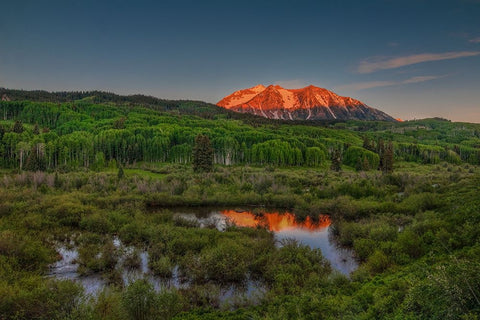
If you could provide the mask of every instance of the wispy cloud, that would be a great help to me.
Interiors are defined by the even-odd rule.
[[[475,38],[469,39],[469,42],[474,43],[480,43],[480,37]]]
[[[383,58],[379,58],[369,59],[361,62],[358,68],[358,73],[370,73],[381,70],[398,68],[404,66],[426,62],[444,60],[475,56],[480,55],[480,51],[463,51],[459,52],[433,53],[429,53],[393,58],[387,59]]]
[[[416,76],[418,77],[413,77],[400,82],[400,84],[406,84],[423,82],[433,80],[444,77],[446,76]]]
[[[350,84],[339,87],[339,89],[348,90],[362,90],[380,87],[384,87],[398,85],[417,83],[429,81],[441,78],[446,77],[446,75],[441,75],[439,76],[419,76],[413,77],[400,81],[380,81],[362,82]]]

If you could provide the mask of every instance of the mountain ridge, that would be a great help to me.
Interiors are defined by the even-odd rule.
[[[217,105],[226,109],[244,113],[250,113],[272,119],[295,120],[373,120],[396,121],[393,117],[380,110],[373,108],[358,100],[348,97],[342,97],[329,90],[311,85],[298,89],[286,89],[278,85],[273,85],[265,86],[260,84],[253,87],[236,91],[220,100]]]

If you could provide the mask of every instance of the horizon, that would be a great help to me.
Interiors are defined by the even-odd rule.
[[[361,101],[371,107],[403,120],[438,117],[455,121],[480,123],[480,102],[478,90],[480,83],[480,0],[442,1],[412,0],[395,3],[388,1],[325,3],[301,1],[293,5],[290,1],[232,2],[205,1],[201,3],[193,1],[120,1],[115,3],[86,1],[80,4],[51,1],[40,3],[25,0],[4,4],[4,10],[15,14],[6,15],[0,23],[0,41],[4,49],[0,53],[0,87],[28,90],[63,91],[106,91],[122,95],[143,94],[163,99],[203,101],[214,104],[233,92],[263,83],[278,85],[291,89],[314,85]]]
[[[0,89],[9,90],[39,91],[42,91],[50,93],[69,92],[95,92],[95,91],[108,93],[120,96],[132,96],[141,95],[161,100],[183,101],[196,101],[200,102],[207,103],[218,106],[217,103],[213,103],[201,100],[189,99],[172,99],[160,97],[139,93],[125,94],[125,95],[110,91],[99,90],[95,89],[91,90],[75,90],[57,91],[53,91],[38,89],[34,89],[30,90],[9,88],[0,87]],[[392,117],[397,121],[402,122],[415,121],[419,121],[429,119],[437,119],[446,120],[451,122],[466,123],[480,123],[480,122],[455,121],[451,119],[433,115],[428,117],[407,119],[398,118]],[[301,88],[283,88],[289,90],[295,90],[304,89],[313,85],[311,85]],[[271,85],[274,86],[280,86],[272,84],[269,85],[257,84],[254,87],[262,85],[261,86],[267,87]],[[332,120],[335,121],[344,122],[349,120]],[[294,121],[304,121],[308,122],[310,120],[298,120],[298,119]],[[324,120],[327,121],[333,121],[331,120]],[[364,120],[367,121],[373,121],[371,120]],[[383,121],[381,120],[374,120],[377,121]]]

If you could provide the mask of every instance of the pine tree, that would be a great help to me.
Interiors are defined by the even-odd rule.
[[[337,172],[341,170],[341,164],[342,160],[341,157],[341,153],[339,150],[335,149],[336,150],[333,150],[331,158],[331,170],[336,171],[338,171]]]
[[[393,171],[394,155],[393,143],[390,141],[385,149],[384,155],[383,158],[383,169],[382,171],[386,173],[390,173]]]
[[[384,171],[384,163],[385,157],[384,159],[385,153],[385,147],[383,139],[379,139],[377,147],[377,152],[379,156],[380,160],[379,165],[379,169],[380,171]]]
[[[26,161],[25,168],[25,170],[32,171],[44,171],[46,168],[44,148],[44,144],[37,144],[32,147],[28,157]]]
[[[17,120],[14,125],[12,130],[14,133],[18,133],[19,134],[23,133],[24,129],[22,122],[19,120]]]
[[[364,139],[363,144],[363,148],[368,149],[366,150],[374,151],[375,147],[374,149],[374,142],[370,140],[368,136],[365,136]]]
[[[207,135],[199,134],[195,139],[195,143],[193,151],[193,167],[195,172],[209,172],[213,170],[213,157],[214,151],[211,144],[210,140]]]
[[[54,187],[58,189],[62,187],[62,183],[58,175],[58,172],[55,172],[54,181]]]
[[[367,157],[364,156],[362,162],[362,169],[363,171],[367,171],[370,170],[370,164],[367,158]]]
[[[117,176],[119,180],[123,178],[124,178],[125,174],[124,173],[123,167],[120,165],[119,164]]]
[[[40,132],[39,128],[38,123],[36,123],[33,129],[33,134],[36,135],[40,134]]]
[[[113,127],[115,129],[125,129],[125,124],[126,118],[124,117],[122,117],[118,119],[114,122]]]

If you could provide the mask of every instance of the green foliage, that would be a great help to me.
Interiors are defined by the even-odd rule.
[[[117,175],[117,177],[119,180],[124,178],[125,174],[123,168],[123,166],[119,165]]]
[[[195,139],[195,145],[193,151],[193,165],[194,171],[199,172],[208,172],[212,171],[213,167],[213,149],[209,138],[205,135],[199,134]]]
[[[12,132],[19,134],[23,133],[25,129],[24,128],[22,122],[19,120],[17,120],[14,125],[12,129]]]
[[[16,284],[7,288],[4,283],[0,283],[0,313],[1,319],[60,319],[73,318],[80,315],[80,297],[83,291],[80,286],[71,281],[41,281],[37,278],[34,277],[26,279],[27,283]]]
[[[479,313],[479,197],[480,127],[475,124],[454,123],[437,119],[393,123],[352,121],[343,123],[277,121],[234,113],[201,102],[161,100],[142,96],[123,97],[101,92],[79,93],[14,92],[8,95],[24,101],[0,101],[0,144],[0,319],[168,319],[173,318],[252,319],[474,319]],[[246,229],[229,225],[222,233],[208,223],[206,228],[177,217],[170,211],[157,208],[181,206],[218,206],[230,208],[277,207],[295,210],[298,219],[313,219],[320,213],[328,213],[332,219],[331,234],[338,245],[352,249],[361,266],[349,277],[335,274],[320,252],[290,241],[276,248],[274,236],[264,229]],[[118,286],[105,289],[94,298],[84,298],[81,287],[70,281],[55,281],[45,276],[49,265],[57,259],[54,248],[63,241],[78,248],[79,273],[95,274]],[[138,281],[125,288],[121,286],[119,263],[130,269],[139,268],[141,248],[147,248],[151,272],[167,279],[176,273],[187,282],[182,289],[164,289],[156,292],[148,282]],[[209,137],[211,150],[207,149],[210,174],[198,175],[192,170],[197,136]],[[225,291],[252,284],[251,279],[266,291],[264,298],[237,297],[225,302],[220,297]],[[137,248],[121,251],[112,242],[114,233],[125,245]],[[327,154],[332,162],[332,171],[328,171]]]
[[[337,172],[341,170],[341,166],[342,160],[341,152],[339,150],[335,149],[336,150],[333,150],[331,157],[331,165],[330,169]]]
[[[272,283],[275,291],[281,294],[292,294],[300,292],[307,285],[316,283],[330,273],[331,269],[329,262],[322,256],[321,251],[317,249],[313,250],[306,246],[302,245],[295,241],[286,240],[283,245],[271,258],[272,259],[266,272],[267,279]]]
[[[365,149],[360,147],[352,146],[345,151],[343,158],[343,163],[346,165],[363,170],[375,169],[378,168],[380,161],[379,155],[374,152]],[[358,165],[360,162],[360,166]]]
[[[200,102],[168,101],[141,96],[121,97],[107,93],[94,92],[92,96],[85,97],[86,93],[69,93],[53,94],[16,91],[13,95],[20,97],[31,97],[33,101],[2,101],[0,106],[4,115],[4,126],[13,129],[1,133],[0,144],[3,155],[2,167],[19,168],[25,161],[32,145],[44,144],[42,159],[47,169],[70,170],[83,167],[99,170],[103,162],[98,154],[103,154],[105,163],[115,159],[124,165],[143,161],[156,162],[191,163],[196,135],[208,135],[214,148],[213,162],[224,165],[245,164],[286,166],[320,166],[328,153],[333,160],[334,171],[339,170],[337,150],[341,153],[349,147],[361,147],[363,138],[364,150],[378,153],[380,157],[380,169],[390,173],[394,159],[430,163],[445,161],[456,164],[463,162],[478,164],[480,158],[478,138],[475,134],[480,131],[475,125],[448,123],[437,120],[408,123],[358,123],[354,121],[332,125],[327,122],[300,122],[270,120],[246,114],[240,114]],[[353,162],[348,155],[345,163],[360,170],[375,169],[375,158],[355,156]],[[68,96],[83,97],[82,101],[74,102],[64,100]],[[366,136],[355,131],[372,129]],[[27,148],[17,149],[19,142],[26,143]],[[50,98],[61,103],[43,102]],[[138,107],[126,105],[126,100]],[[384,143],[385,137],[393,143]],[[182,115],[178,117],[172,110]]]
[[[326,155],[324,151],[318,147],[310,147],[306,149],[305,156],[305,165],[310,166],[320,166],[326,159]]]
[[[15,269],[22,270],[30,270],[28,271],[42,270],[47,262],[52,262],[52,252],[47,248],[38,240],[33,240],[28,236],[20,235],[9,230],[0,231],[0,255],[4,256]]]
[[[129,319],[136,320],[140,320],[155,319],[156,317],[157,306],[156,301],[156,295],[154,290],[151,284],[145,280],[137,280],[128,286],[124,292],[122,296],[122,304],[127,312]]]
[[[171,260],[168,256],[164,256],[159,258],[159,259],[155,261],[151,261],[150,266],[154,274],[164,278],[170,278],[172,275],[174,266]]]
[[[426,319],[475,319],[475,315],[480,311],[480,276],[480,265],[477,260],[461,259],[451,256],[449,263],[441,263],[428,270],[426,275],[422,277],[416,278],[414,284],[410,289],[402,306],[402,314],[409,315],[413,315]]]

